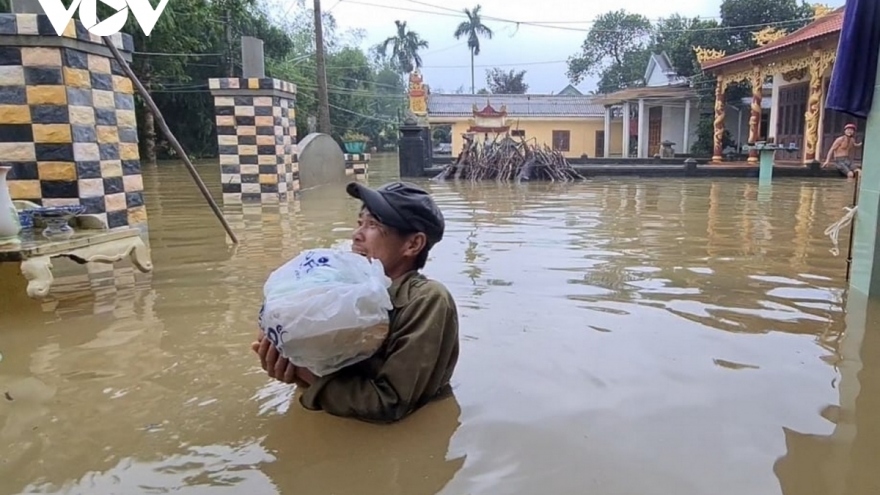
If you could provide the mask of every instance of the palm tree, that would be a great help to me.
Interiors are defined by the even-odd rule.
[[[459,39],[463,36],[467,36],[467,42],[471,55],[471,66],[472,94],[475,94],[474,57],[480,54],[480,35],[490,39],[493,37],[493,32],[490,28],[483,24],[480,16],[481,4],[471,9],[464,8],[464,12],[468,19],[459,24],[454,33],[455,38]]]
[[[411,30],[407,30],[407,22],[395,20],[395,24],[397,29],[396,35],[388,38],[378,45],[377,49],[378,53],[382,58],[386,57],[389,45],[392,45],[391,59],[393,65],[400,73],[409,73],[422,66],[422,60],[419,54],[419,50],[428,48],[429,45],[427,41],[422,39],[419,34]]]

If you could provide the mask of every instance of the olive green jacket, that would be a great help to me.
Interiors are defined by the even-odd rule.
[[[448,390],[450,380],[459,356],[458,311],[452,296],[442,284],[414,271],[394,281],[389,290],[393,307],[390,316],[389,334],[382,346],[371,358],[321,378],[304,390],[299,402],[307,409],[324,411],[332,415],[350,417],[373,422],[393,422],[401,419]]]

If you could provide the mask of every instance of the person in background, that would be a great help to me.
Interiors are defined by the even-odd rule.
[[[830,165],[833,160],[835,166],[841,173],[851,179],[857,173],[859,173],[860,166],[853,164],[853,156],[855,148],[862,146],[862,143],[856,143],[854,135],[856,131],[856,126],[851,123],[844,126],[844,135],[837,138],[833,143],[830,149],[823,166],[826,167]]]
[[[459,356],[459,324],[456,303],[444,285],[421,274],[431,248],[442,239],[445,227],[444,217],[428,192],[409,183],[393,182],[373,190],[357,182],[348,184],[346,193],[363,203],[352,239],[352,251],[382,262],[386,275],[393,281],[389,291],[394,309],[390,313],[389,334],[379,351],[370,358],[324,377],[316,377],[306,369],[297,367],[282,357],[261,331],[252,346],[268,376],[286,383],[296,383],[305,390],[299,400],[306,409],[324,411],[333,415],[383,423],[398,421],[430,402],[451,392],[450,381]]]

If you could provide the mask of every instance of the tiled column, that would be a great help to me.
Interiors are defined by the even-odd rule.
[[[58,37],[47,17],[41,14],[0,14],[0,161],[13,167],[8,182],[13,199],[29,200],[45,206],[84,205],[88,213],[98,215],[110,229],[146,223],[133,92],[133,86],[100,38],[89,33],[79,21],[72,20],[63,36]],[[114,35],[115,44],[129,60],[133,47],[132,37],[125,35]]]
[[[357,178],[365,178],[368,174],[371,157],[370,153],[345,153],[344,155],[346,171],[346,175],[353,175]]]
[[[296,87],[293,83],[269,78],[218,78],[209,80],[209,86],[214,97],[223,198],[224,203],[258,202],[263,203],[275,203],[286,202],[299,191],[299,178],[295,113]]]

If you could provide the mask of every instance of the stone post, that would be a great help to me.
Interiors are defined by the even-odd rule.
[[[426,144],[423,138],[423,127],[409,123],[406,123],[399,128],[402,135],[399,145],[399,169],[401,178],[416,178],[424,176],[425,169],[429,166],[425,149]]]
[[[425,167],[427,168],[432,166],[433,162],[433,149],[432,140],[433,142],[430,126],[426,125],[422,125],[422,138],[424,143],[425,161]]]
[[[371,160],[371,153],[344,153],[346,175],[350,176],[354,176],[359,179],[367,177],[369,169],[369,164]]]
[[[299,191],[299,173],[297,155],[297,139],[295,115],[296,87],[293,83],[271,78],[214,78],[209,80],[209,87],[214,97],[222,191],[224,203],[234,204],[245,202],[273,203],[286,202]]]
[[[12,199],[27,200],[46,206],[82,205],[111,229],[130,226],[146,227],[146,218],[132,83],[125,75],[100,37],[90,33],[78,20],[71,20],[61,37],[57,35],[46,15],[32,13],[0,13],[0,123],[0,159],[13,167],[8,181]],[[131,60],[133,41],[129,35],[117,34],[111,39],[127,61]]]

